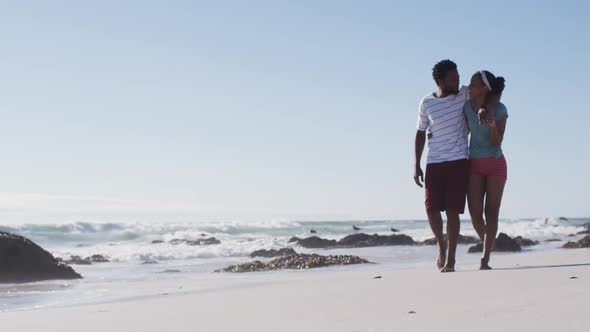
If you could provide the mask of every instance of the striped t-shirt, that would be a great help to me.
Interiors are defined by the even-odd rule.
[[[458,94],[449,96],[442,98],[438,98],[430,94],[424,97],[420,102],[417,129],[421,131],[429,130],[428,139],[428,150],[427,164],[437,163],[468,158],[467,130],[463,113],[463,107],[467,97],[468,87],[462,86]]]

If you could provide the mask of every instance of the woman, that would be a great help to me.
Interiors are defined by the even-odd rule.
[[[507,166],[501,146],[505,131],[508,116],[506,106],[499,102],[505,83],[504,78],[495,76],[487,71],[479,71],[473,75],[469,87],[470,100],[466,102],[463,110],[470,133],[469,149],[470,153],[470,173],[468,193],[468,205],[474,229],[484,244],[483,254],[481,261],[480,270],[487,270],[492,269],[489,265],[490,253],[493,247],[498,228],[498,221],[500,205],[507,176]]]

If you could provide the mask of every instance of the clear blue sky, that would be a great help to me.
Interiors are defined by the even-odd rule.
[[[590,80],[589,5],[582,1],[460,1],[422,1],[404,5],[391,1],[276,1],[3,1],[0,6],[0,152],[0,224],[13,221],[84,220],[201,220],[209,217],[236,219],[424,218],[423,193],[412,181],[413,143],[419,98],[435,89],[430,70],[436,61],[449,57],[457,63],[464,84],[477,69],[484,68],[507,78],[503,100],[510,112],[504,146],[510,170],[502,212],[502,217],[557,216],[590,216],[588,194],[590,159],[588,152],[586,95]]]

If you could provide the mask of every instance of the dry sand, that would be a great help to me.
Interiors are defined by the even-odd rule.
[[[312,331],[534,331],[590,331],[590,249],[562,250],[500,255],[493,255],[494,271],[478,271],[475,264],[459,266],[456,273],[442,274],[433,269],[383,270],[373,268],[366,270],[335,269],[327,273],[308,273],[309,277],[298,278],[234,288],[166,295],[120,302],[0,313],[0,323],[5,331],[101,331]]]

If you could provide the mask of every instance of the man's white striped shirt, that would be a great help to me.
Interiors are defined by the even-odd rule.
[[[460,90],[458,94],[449,96],[442,98],[437,98],[431,93],[420,100],[417,129],[421,131],[429,131],[427,164],[437,163],[468,158],[468,146],[467,129],[463,114],[463,107],[467,97],[468,88],[464,86]]]

